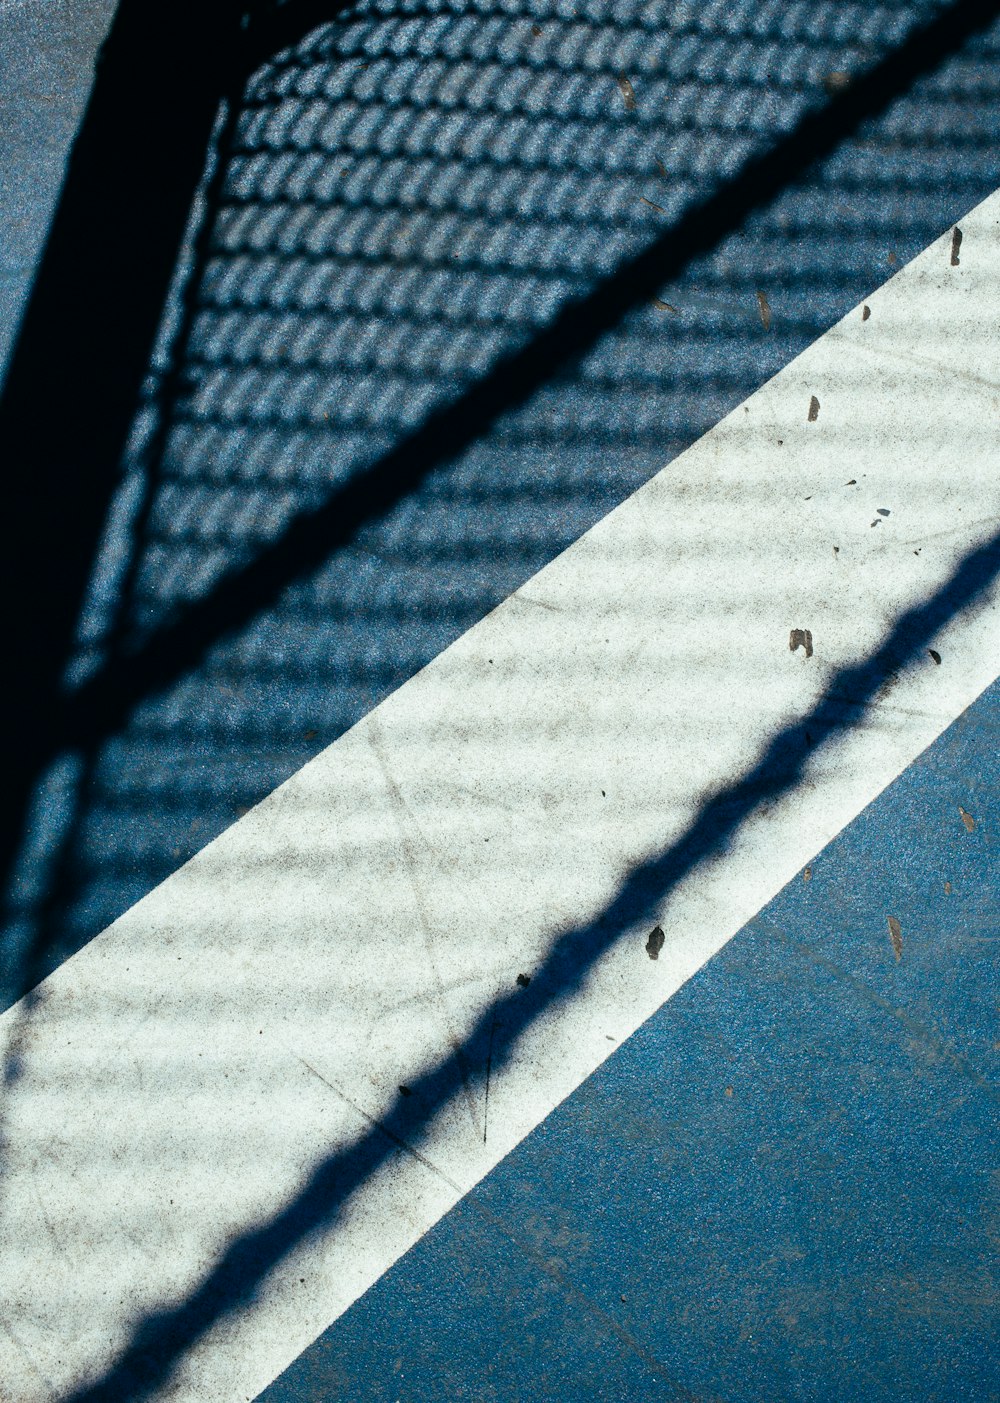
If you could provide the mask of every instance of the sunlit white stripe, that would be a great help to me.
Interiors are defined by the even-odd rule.
[[[1000,409],[1000,198],[993,196],[962,222],[961,266],[950,266],[950,232],[814,346],[397,693],[49,978],[36,1009],[14,1008],[0,1026],[20,1046],[21,1076],[6,1092],[0,1219],[0,1373],[6,1398],[54,1398],[113,1363],[137,1318],[194,1290],[230,1239],[290,1202],[316,1162],[370,1130],[408,1082],[446,1056],[519,973],[535,974],[558,932],[599,915],[633,865],[681,836],[705,800],[747,771],[776,732],[811,709],[834,673],[876,649],[900,612],[939,590],[965,554],[992,534],[1000,512],[996,446]],[[705,864],[661,902],[665,946],[655,963],[645,953],[649,922],[622,934],[571,1000],[552,1005],[491,1079],[488,1128],[481,1075],[431,1121],[412,1155],[398,1148],[330,1227],[274,1269],[252,1306],[217,1326],[182,1360],[166,1397],[240,1401],[258,1392],[699,967],[997,676],[1000,655],[995,592],[940,631],[941,665],[921,656],[869,710],[861,726],[817,753],[802,784],[742,827],[724,858]],[[788,648],[794,628],[811,630],[814,656]]]

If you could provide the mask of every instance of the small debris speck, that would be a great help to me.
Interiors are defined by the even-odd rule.
[[[771,324],[771,312],[767,298],[763,291],[757,290],[756,295],[758,303],[760,316],[763,327],[765,331],[769,331]]]
[[[789,641],[789,650],[795,653],[801,646],[804,650],[806,659],[813,656],[813,641],[810,629],[793,628],[790,632]]]
[[[520,987],[524,988],[528,987],[531,981],[529,976],[523,973],[519,973],[516,978],[516,984]]]
[[[953,230],[952,237],[950,259],[950,265],[954,267],[960,265],[960,252],[963,236],[960,227],[955,226]]]
[[[966,829],[970,834],[974,831],[976,824],[974,817],[966,811],[959,805],[958,810]]]
[[[643,196],[639,196],[640,200],[648,206],[661,214],[666,215],[667,211],[660,206]]]
[[[803,871],[803,880],[806,882],[810,881],[812,875],[812,871],[811,866],[806,866]]]
[[[882,508],[876,509],[878,515],[883,517],[887,517],[891,514],[890,509]]]
[[[539,37],[542,35],[542,31],[541,27],[537,24],[532,24],[531,28],[531,32],[534,37]]]
[[[648,955],[651,960],[657,960],[665,942],[665,934],[660,926],[656,925],[650,933],[647,940],[645,948]]]
[[[865,303],[862,308],[862,318],[863,322],[868,320],[871,316],[871,312],[870,307]]]
[[[808,412],[808,422],[815,422],[818,418],[820,407],[820,403],[817,397],[815,395],[811,396]]]
[[[408,1097],[412,1095],[412,1089],[405,1085],[401,1085],[397,1088],[403,1097]]]
[[[848,72],[841,70],[836,70],[825,75],[823,79],[823,86],[831,96],[843,91],[850,86],[851,78]]]
[[[936,665],[941,665],[942,660],[941,655],[937,650],[933,649],[928,650],[930,656]]]
[[[952,894],[952,884],[950,880],[946,880],[944,884],[944,891],[946,895]]]
[[[732,1086],[727,1086],[724,1090],[724,1094],[727,1098],[731,1098],[734,1094],[734,1090]]]
[[[631,83],[625,75],[621,74],[618,79],[618,84],[623,100],[626,111],[636,110],[637,104],[636,96]]]
[[[895,265],[898,261],[898,255],[894,252],[890,251],[887,256],[887,260],[891,265]]]
[[[678,309],[674,306],[658,298],[653,298],[652,305],[658,309],[668,311],[675,315],[679,315]]]
[[[890,938],[897,963],[901,960],[903,945],[901,926],[899,920],[894,916],[889,916],[887,920]]]

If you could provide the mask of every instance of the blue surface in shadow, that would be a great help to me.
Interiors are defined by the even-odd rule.
[[[67,692],[106,671],[284,533],[292,519],[323,501],[549,322],[567,298],[601,282],[738,169],[941,6],[825,3],[807,7],[634,3],[432,5],[366,0],[264,64],[250,80],[218,161],[222,173],[185,253],[136,419],[68,669]],[[996,185],[999,76],[996,33],[975,39],[680,278],[651,305],[629,313],[596,346],[318,566],[310,559],[276,602],[208,649],[202,662],[146,698],[94,743],[55,755],[37,789],[5,934],[7,951],[42,951],[37,973],[54,967],[406,679],[661,467]]]

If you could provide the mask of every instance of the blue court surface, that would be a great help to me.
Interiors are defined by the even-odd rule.
[[[1000,1166],[997,1135],[1000,654],[1000,3],[693,3],[681,0],[298,0],[143,7],[134,0],[11,0],[0,12],[0,445],[5,471],[6,725],[0,1135],[0,1400],[27,1403],[163,1400],[942,1400],[1000,1400]]]
[[[957,807],[986,816],[994,803],[1000,692],[995,686],[817,858],[808,881],[795,880],[263,1394],[269,1403],[318,1398],[854,1399],[859,1398],[983,1399],[997,1397],[1000,1327],[997,1305],[997,970],[996,835],[986,823],[967,833]],[[905,943],[896,962],[887,917],[898,919]]]

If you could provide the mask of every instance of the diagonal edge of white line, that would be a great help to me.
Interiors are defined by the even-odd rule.
[[[183,1301],[208,1278],[228,1244],[293,1204],[317,1165],[371,1133],[409,1084],[446,1060],[518,974],[536,977],[560,932],[597,920],[634,867],[679,840],[707,800],[750,771],[773,737],[814,707],[832,678],[876,650],[901,614],[942,589],[966,555],[991,538],[1000,514],[1000,479],[993,462],[1000,392],[1000,194],[963,219],[960,266],[945,235],[692,447],[400,690],[138,904],[0,1021],[22,1069],[6,1095],[0,1210],[0,1379],[17,1402],[56,1399],[113,1366],[143,1316]],[[933,646],[880,692],[857,725],[818,748],[802,779],[741,824],[722,856],[703,862],[664,895],[655,914],[666,939],[655,963],[645,949],[651,921],[621,931],[574,988],[542,1010],[491,1074],[488,1111],[481,1065],[406,1147],[397,1144],[334,1214],[273,1266],[250,1302],[213,1324],[181,1358],[160,1397],[235,1401],[253,1397],[669,997],[998,675],[998,592],[993,586],[939,629]]]

